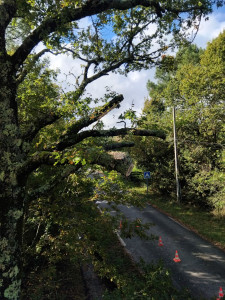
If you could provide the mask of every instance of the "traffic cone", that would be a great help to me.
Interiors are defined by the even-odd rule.
[[[119,228],[122,229],[122,221],[120,219],[120,223]]]
[[[176,250],[175,254],[175,258],[173,259],[175,263],[176,262],[180,262],[181,261],[178,255],[178,251]]]
[[[219,292],[219,299],[223,298],[224,294],[222,290],[222,287],[220,287]]]
[[[159,241],[158,246],[163,246],[162,240],[160,236],[159,238]]]
[[[137,219],[137,222],[140,223],[141,223],[140,219]],[[138,225],[136,225],[136,227],[141,227]]]

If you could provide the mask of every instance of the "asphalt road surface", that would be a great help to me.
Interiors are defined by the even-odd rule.
[[[188,288],[192,295],[197,298],[202,297],[206,299],[210,299],[218,295],[220,286],[225,293],[225,252],[224,252],[203,239],[182,225],[166,215],[165,215],[149,205],[145,209],[141,210],[133,207],[128,207],[120,205],[119,208],[125,214],[127,218],[133,220],[138,218],[145,222],[150,222],[156,224],[149,229],[149,234],[153,234],[161,237],[163,246],[158,247],[158,240],[154,240],[146,241],[136,237],[124,240],[126,247],[137,262],[142,257],[147,262],[156,262],[163,259],[166,268],[170,269],[174,283],[177,288]],[[176,249],[181,262],[176,263],[173,261]],[[100,207],[107,206],[107,203],[101,203]]]

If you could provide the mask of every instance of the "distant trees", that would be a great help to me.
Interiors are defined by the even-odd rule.
[[[178,135],[178,146],[180,165],[180,179],[182,187],[183,201],[189,202],[206,207],[215,207],[220,208],[225,206],[224,198],[225,192],[223,183],[225,178],[225,163],[224,159],[225,147],[225,98],[224,94],[225,48],[225,31],[207,45],[206,50],[200,49],[194,45],[181,47],[175,57],[169,56],[163,56],[161,66],[157,68],[156,75],[157,83],[148,81],[148,87],[150,99],[146,101],[142,117],[139,122],[143,128],[163,128],[167,134],[167,139],[163,141],[154,141],[150,138],[142,138],[139,149],[132,150],[139,165],[153,171],[153,187],[157,190],[163,192],[170,192],[175,191],[173,146],[172,125],[172,107],[176,105],[177,111],[176,123]]]

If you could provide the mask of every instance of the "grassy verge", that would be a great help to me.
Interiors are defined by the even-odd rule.
[[[136,195],[161,210],[167,214],[171,216],[181,223],[188,227],[193,231],[194,231],[202,237],[225,251],[225,216],[218,216],[210,212],[203,211],[198,208],[189,205],[179,204],[173,199],[169,198],[165,196],[157,195],[151,192],[147,196],[146,191],[146,187],[137,187],[133,189]]]

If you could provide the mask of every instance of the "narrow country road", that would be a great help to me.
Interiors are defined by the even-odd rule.
[[[225,292],[225,252],[217,248],[200,237],[171,218],[165,215],[149,205],[145,209],[141,210],[134,207],[128,207],[120,205],[119,208],[125,214],[127,218],[132,220],[138,218],[145,222],[150,222],[156,224],[149,229],[149,234],[153,234],[161,237],[163,246],[158,247],[158,240],[144,241],[137,237],[124,240],[126,247],[137,262],[141,257],[147,262],[156,262],[162,259],[166,267],[171,270],[172,276],[175,286],[179,289],[183,287],[188,288],[193,296],[197,298],[202,297],[206,299],[210,299],[218,295],[220,286]],[[173,260],[176,249],[182,262],[176,263]],[[103,203],[99,206],[108,206]]]

